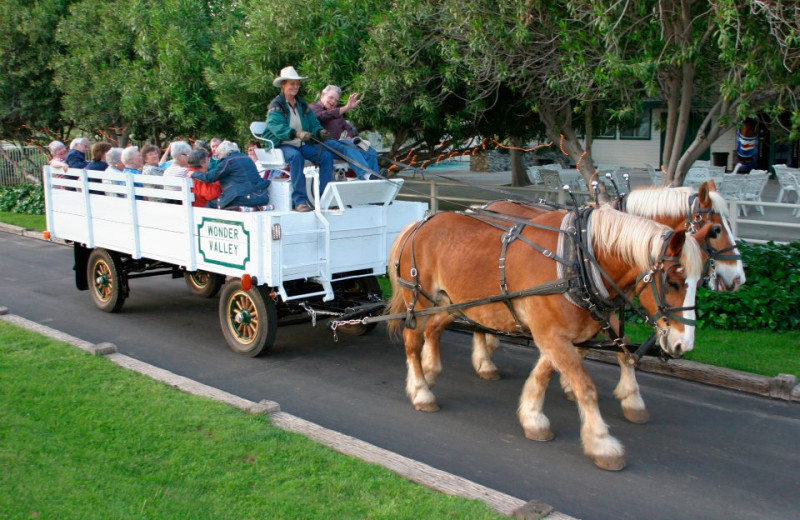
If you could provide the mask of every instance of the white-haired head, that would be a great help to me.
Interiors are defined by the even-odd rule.
[[[83,137],[79,137],[74,139],[73,139],[70,144],[70,150],[75,149],[79,147],[84,146],[88,147],[88,139],[87,139]]]
[[[241,151],[236,143],[226,140],[219,144],[216,150],[216,154],[217,158],[221,159],[226,157],[232,153]]]
[[[61,150],[66,149],[66,147],[63,142],[56,140],[54,140],[48,144],[48,148],[52,156],[53,155],[54,155]]]

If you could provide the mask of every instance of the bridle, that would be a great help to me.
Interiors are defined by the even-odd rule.
[[[706,235],[703,241],[699,243],[701,250],[706,254],[706,260],[703,267],[704,281],[716,278],[716,261],[736,261],[741,259],[741,254],[737,253],[730,253],[737,248],[735,242],[727,247],[720,249],[715,248],[711,243],[712,235]],[[700,208],[697,193],[692,193],[689,199],[689,208],[686,217],[686,228],[687,232],[693,235],[706,225],[710,223],[710,215],[719,215],[722,220],[725,217],[715,210],[712,206],[708,208]]]

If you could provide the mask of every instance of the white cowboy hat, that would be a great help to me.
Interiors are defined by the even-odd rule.
[[[283,81],[290,80],[303,80],[308,79],[300,76],[292,66],[288,66],[281,69],[280,76],[273,81],[273,85],[280,88]]]

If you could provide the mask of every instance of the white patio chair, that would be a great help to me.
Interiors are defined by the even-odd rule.
[[[658,186],[662,184],[662,172],[658,169],[655,168],[653,164],[649,163],[644,163],[647,169],[651,182],[654,186]]]
[[[540,166],[529,166],[526,170],[529,181],[533,184],[543,184],[542,178],[539,173]]]
[[[721,184],[717,185],[717,191],[726,200],[732,200],[741,201],[741,193],[746,182],[745,176],[734,174],[726,174]],[[738,204],[738,212],[746,216],[746,210],[744,206]]]
[[[800,181],[800,170],[787,168],[783,165],[775,165],[773,166],[780,188],[776,201],[776,202],[781,203],[784,196],[793,193],[795,202],[800,202],[800,195],[798,192],[798,188]]]
[[[711,161],[709,160],[697,160],[692,164],[692,168],[707,168],[711,167]]]
[[[768,172],[764,170],[751,170],[750,173],[744,176],[744,181],[739,196],[742,201],[762,202],[762,194],[765,188],[769,178]],[[764,216],[763,206],[757,205],[756,210]],[[745,210],[745,215],[747,214]]]
[[[707,181],[712,178],[708,168],[704,167],[691,167],[685,176],[683,185],[697,190],[702,183]]]
[[[717,184],[721,183],[725,174],[725,166],[712,166],[708,168],[711,177]]]
[[[547,189],[554,190],[561,190],[565,183],[561,180],[558,169],[550,167],[553,165],[548,165],[539,168],[539,174],[543,184]],[[558,192],[554,193],[548,193],[547,197],[549,200],[552,196],[557,200],[558,196]]]

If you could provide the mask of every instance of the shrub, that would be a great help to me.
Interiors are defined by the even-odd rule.
[[[777,244],[771,242],[764,244],[743,244],[739,249],[742,254],[747,281],[736,293],[715,293],[703,288],[697,293],[698,326],[725,329],[754,330],[768,328],[774,331],[800,330],[800,318],[797,311],[800,306],[800,292],[796,289],[800,281],[800,241],[787,244]]]
[[[22,214],[44,214],[44,196],[42,184],[24,184],[22,185],[0,187],[0,211]]]

